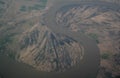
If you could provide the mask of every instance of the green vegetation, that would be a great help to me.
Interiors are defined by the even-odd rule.
[[[35,24],[34,20],[35,21],[33,18],[32,20],[26,21],[27,20],[22,20],[20,23],[20,25],[26,27],[30,27],[34,25]]]
[[[47,2],[47,0],[41,0],[42,4],[45,6]]]
[[[11,36],[12,35],[8,35],[0,39],[0,50],[4,50],[6,46],[6,44],[12,41]]]
[[[109,59],[110,55],[107,53],[103,53],[101,56],[102,59]]]
[[[46,6],[47,0],[41,0],[40,3],[41,4],[35,4],[32,6],[24,6],[26,5],[21,6],[20,11],[24,12],[28,11],[37,10],[41,10],[45,8]]]
[[[27,7],[23,5],[22,7],[21,5],[20,11],[24,12],[27,11]]]
[[[6,4],[2,1],[0,1],[0,16],[1,18],[5,10],[4,9],[4,4]]]
[[[1,1],[0,0],[0,5],[5,4],[5,2]]]
[[[44,9],[44,6],[42,6],[37,4],[33,6],[29,6],[28,9],[30,11],[35,10],[39,10]]]
[[[0,27],[5,26],[6,26],[6,23],[5,22],[1,20],[0,23]]]
[[[7,54],[10,58],[15,59],[15,52],[12,51],[8,46],[9,43],[11,45],[12,41],[13,43],[13,38],[12,37],[16,34],[9,34],[11,35],[7,35],[1,38],[0,41],[0,53],[4,53]]]
[[[20,11],[24,12],[28,11],[37,10],[41,10],[45,8],[46,7],[38,4],[33,5],[35,6],[22,6],[20,9]]]
[[[12,59],[15,59],[15,55],[14,52],[8,52],[8,56]]]
[[[98,35],[94,33],[89,33],[91,34],[87,34],[98,43],[99,43],[98,36]]]
[[[2,13],[6,10],[5,9],[1,7],[0,10],[1,14]]]

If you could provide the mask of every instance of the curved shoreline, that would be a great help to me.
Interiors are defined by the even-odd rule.
[[[77,5],[90,5],[103,6],[108,7],[113,10],[118,10],[119,8],[119,7],[112,3],[104,2],[105,3],[101,2],[97,2],[97,1],[93,3],[91,2],[83,2],[76,0],[72,1],[65,1],[61,2],[63,1],[57,3],[51,7],[52,8],[48,10],[48,12],[45,17],[45,21],[47,24],[48,28],[50,28],[53,32],[66,35],[76,40],[83,45],[85,52],[84,51],[84,55],[85,53],[84,58],[77,67],[73,67],[73,68],[63,73],[63,75],[66,75],[66,78],[74,78],[72,77],[80,78],[78,77],[87,78],[94,78],[96,76],[99,69],[100,63],[100,59],[99,48],[97,47],[97,43],[93,40],[84,35],[79,32],[73,32],[69,30],[68,29],[64,24],[57,24],[56,21],[56,14],[58,10],[65,7],[65,6],[74,5],[72,6]],[[74,73],[75,72],[77,73]],[[81,73],[83,74],[80,74]]]
[[[98,71],[100,63],[100,59],[99,50],[96,44],[96,42],[91,39],[90,39],[86,36],[80,33],[76,32],[72,32],[66,28],[65,27],[65,26],[61,24],[57,24],[55,20],[56,14],[58,10],[67,5],[72,5],[70,4],[74,5],[73,4],[77,5],[80,4],[78,5],[82,4],[83,5],[87,3],[75,2],[74,3],[69,1],[67,2],[62,4],[58,3],[60,4],[55,4],[57,5],[56,7],[52,7],[48,12],[45,17],[45,21],[47,24],[48,28],[50,28],[53,32],[66,35],[70,37],[71,37],[76,40],[83,45],[85,51],[84,52],[84,58],[77,67],[74,67],[68,71],[67,71],[62,74],[66,75],[66,78],[70,78],[74,77],[79,78],[79,77],[86,78],[94,78],[96,75]],[[75,72],[77,73],[74,73]],[[80,74],[81,73],[83,74]]]

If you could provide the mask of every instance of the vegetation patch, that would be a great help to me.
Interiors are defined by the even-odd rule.
[[[8,56],[12,59],[14,60],[15,59],[15,55],[17,55],[13,52],[8,52]]]
[[[6,35],[1,38],[0,39],[0,53],[5,54],[7,54],[11,59],[15,59],[15,52],[9,47],[9,43],[11,46],[13,42],[13,37],[15,34],[14,33],[12,34]]]
[[[0,27],[8,25],[4,22],[6,21],[2,21],[1,19],[0,23]]]
[[[12,40],[11,35],[7,35],[4,37],[0,38],[0,52],[2,50],[3,52],[6,48],[6,45],[11,42],[12,42]]]
[[[41,10],[45,8],[45,6],[38,4],[36,4],[33,6],[28,7],[30,11],[33,10]]]
[[[0,6],[0,17],[2,17],[2,16],[5,11],[4,7]],[[2,5],[1,3],[0,5]]]
[[[41,0],[39,4],[35,4],[32,6],[27,6],[25,5],[21,6],[20,11],[24,12],[28,11],[37,10],[43,10],[46,6],[47,0]]]
[[[47,2],[47,0],[41,0],[42,4],[45,6]]]
[[[25,12],[27,11],[27,7],[23,5],[22,7],[21,5],[20,11]]]
[[[4,4],[6,3],[0,0],[0,5],[3,4]]]
[[[106,53],[103,53],[101,56],[102,59],[109,59],[110,58],[110,54]]]
[[[99,45],[98,35],[94,33],[90,33],[89,35],[88,33],[88,36],[95,40]]]

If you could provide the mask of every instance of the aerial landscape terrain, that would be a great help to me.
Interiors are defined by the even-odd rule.
[[[0,78],[75,78],[120,78],[120,0],[0,0]]]

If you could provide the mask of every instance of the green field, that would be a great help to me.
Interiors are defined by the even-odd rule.
[[[19,10],[23,12],[35,10],[41,10],[45,9],[47,1],[48,0],[42,0],[38,3],[34,4],[30,6],[22,5]],[[26,1],[30,1],[32,0],[28,0]]]

